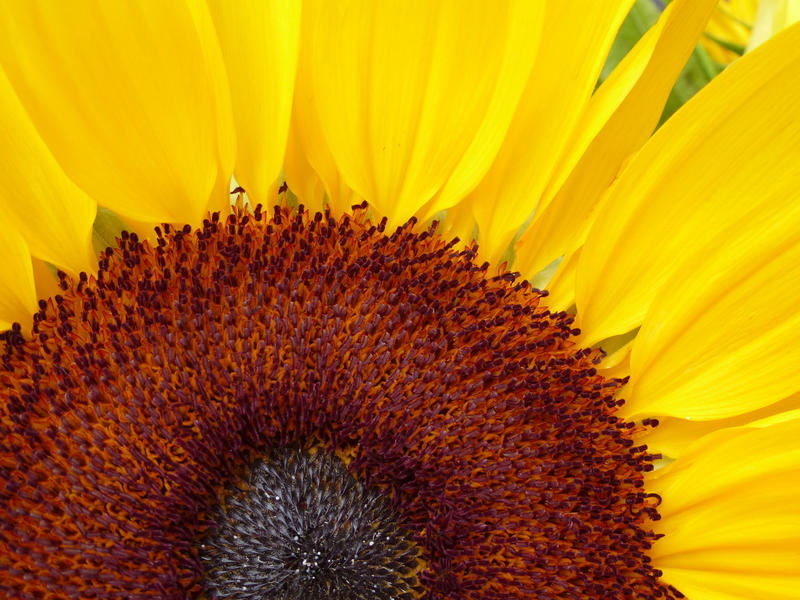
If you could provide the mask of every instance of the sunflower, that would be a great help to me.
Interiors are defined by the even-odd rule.
[[[71,4],[14,2],[0,4],[0,95],[4,153],[0,338],[0,592],[10,598],[427,598],[795,598],[800,585],[798,402],[797,290],[800,279],[800,120],[800,27],[793,26],[737,61],[652,134],[673,81],[704,31],[714,0],[676,0],[597,90],[605,56],[632,2],[551,2],[179,2],[151,5],[84,1]],[[113,213],[126,223],[114,244],[94,254],[92,228]]]

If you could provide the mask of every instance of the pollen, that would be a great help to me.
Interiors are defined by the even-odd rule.
[[[102,256],[97,276],[61,277],[62,293],[41,303],[29,340],[16,328],[0,340],[0,596],[20,598],[203,598],[219,589],[219,569],[208,548],[228,535],[252,535],[241,547],[257,547],[257,537],[272,533],[269,544],[289,544],[269,510],[251,512],[252,528],[241,528],[226,507],[253,503],[253,469],[290,448],[313,446],[347,472],[355,487],[374,494],[351,499],[358,506],[382,499],[377,517],[395,537],[382,556],[415,549],[414,594],[425,599],[519,599],[676,598],[681,594],[662,583],[648,556],[659,499],[644,488],[643,476],[656,458],[632,440],[643,427],[616,416],[623,381],[603,379],[595,369],[601,353],[576,346],[572,316],[547,310],[545,297],[513,273],[490,274],[488,265],[476,263],[476,252],[410,222],[391,233],[368,219],[364,205],[342,217],[277,206],[270,214],[241,207],[224,221],[215,213],[199,229],[162,227],[154,244],[126,234]],[[395,559],[391,581],[403,581],[411,564]],[[344,553],[358,557],[356,529]],[[367,561],[350,573],[370,572]]]

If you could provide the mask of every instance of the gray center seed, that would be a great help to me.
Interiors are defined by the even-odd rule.
[[[216,516],[216,524],[202,544],[200,554],[206,569],[206,592],[210,598],[237,600],[362,600],[403,600],[415,598],[417,550],[407,537],[388,501],[377,490],[365,487],[351,475],[340,459],[322,452],[284,449],[253,465],[245,488],[232,490],[223,500]]]

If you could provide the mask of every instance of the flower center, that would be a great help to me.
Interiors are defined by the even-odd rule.
[[[412,590],[416,586],[417,548],[407,540],[389,503],[378,490],[364,486],[350,474],[340,458],[325,453],[283,449],[272,453],[270,457],[251,466],[248,479],[225,495],[209,535],[201,546],[200,555],[206,567],[208,592],[218,599],[257,600],[272,598],[295,600],[320,598],[395,600],[415,597]]]

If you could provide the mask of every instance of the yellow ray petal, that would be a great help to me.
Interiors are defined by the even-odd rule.
[[[581,2],[578,6],[568,2],[549,2],[547,6],[539,54],[506,138],[487,175],[471,194],[481,233],[481,253],[494,263],[505,250],[519,228],[535,209],[557,160],[591,95],[611,43],[632,2],[622,1]]]
[[[295,112],[313,108],[309,123],[318,117],[325,144],[345,182],[394,223],[406,220],[434,196],[441,197],[440,207],[432,207],[433,213],[455,201],[474,185],[487,168],[501,142],[533,64],[541,21],[541,3],[520,1],[498,3],[450,1],[376,2],[364,0],[350,3],[318,2],[304,9],[304,19],[311,19],[313,49],[301,54],[298,75],[298,93],[309,88],[299,79],[310,76],[313,99],[295,103]],[[304,147],[310,141],[299,135]],[[304,121],[302,112],[294,121]],[[307,162],[317,168],[311,156]],[[311,67],[302,63],[308,57]]]
[[[800,175],[800,121],[796,120],[794,107],[800,102],[800,28],[790,28],[753,53],[738,60],[682,108],[648,142],[627,167],[611,190],[586,240],[577,274],[577,301],[580,324],[589,344],[639,326],[655,297],[670,278],[689,274],[715,251],[745,243],[747,252],[771,252],[787,241],[770,241],[769,232],[746,227],[747,222],[762,211],[783,211],[787,219],[800,218],[797,205]],[[784,225],[783,232],[792,232],[791,224]],[[717,260],[726,261],[723,251]],[[793,229],[800,231],[800,222]]]
[[[231,207],[231,189],[233,168],[236,155],[236,135],[230,96],[231,92],[224,59],[215,25],[207,2],[203,0],[185,0],[197,32],[203,61],[209,74],[208,92],[214,105],[214,112],[216,116],[216,130],[218,159],[216,177],[203,213],[216,211],[229,212]],[[153,222],[148,223],[153,228]]]
[[[12,228],[8,227],[3,224],[0,228],[0,263],[4,266],[0,271],[0,332],[10,329],[14,322],[19,322],[26,331],[32,322],[32,316],[37,310],[37,299],[34,282],[33,269],[29,250],[23,238]]]
[[[319,122],[310,99],[309,85],[310,79],[299,75],[294,102],[293,115],[287,145],[284,167],[284,176],[289,187],[301,203],[315,210],[321,210],[326,204],[334,214],[339,215],[364,201],[343,180],[335,165],[326,143],[319,134]],[[301,44],[301,56],[303,55],[305,46]],[[308,64],[301,59],[301,65]],[[301,104],[304,108],[298,108]]]
[[[659,511],[663,518],[654,525],[665,536],[656,542],[650,552],[655,567],[663,571],[663,579],[691,598],[795,598],[800,584],[800,509],[797,499],[800,489],[800,418],[761,428],[741,428],[719,431],[694,444],[682,458],[652,475],[647,483],[647,490],[660,494],[662,501]]]
[[[322,210],[326,194],[323,181],[317,172],[313,169],[308,161],[308,156],[301,146],[296,129],[292,127],[289,132],[283,170],[288,187],[297,197],[300,202],[314,211]]]
[[[350,207],[355,193],[343,180],[326,141],[321,134],[321,125],[315,102],[312,77],[314,70],[312,63],[312,51],[314,47],[315,23],[319,2],[315,0],[306,0],[301,21],[301,38],[290,128],[284,167],[284,174],[289,187],[305,205],[320,208],[326,202],[335,214],[340,214]]]
[[[779,32],[796,22],[800,20],[800,0],[761,0],[758,4],[758,8],[753,22],[752,33],[747,44],[747,52],[751,51]]]
[[[598,366],[598,370],[601,375],[606,378],[622,378],[630,376],[630,353],[633,342],[629,342],[602,360]]]
[[[32,263],[34,280],[36,292],[36,298],[41,299],[46,299],[62,292],[59,283],[59,279],[56,272],[52,266],[38,258],[32,257]]]
[[[669,582],[675,582],[689,599],[714,600],[742,600],[768,598],[772,600],[796,600],[797,579],[792,576],[773,575],[768,578],[746,572],[742,570],[736,572],[733,577],[729,571],[716,572],[699,569],[685,569],[665,568],[664,579]],[[770,560],[769,556],[757,554],[763,560]]]
[[[271,185],[279,176],[287,140],[299,41],[301,4],[299,0],[242,1],[208,0],[225,61],[236,130],[237,149],[235,177],[253,203],[265,202]]]
[[[74,273],[84,270],[91,271],[97,266],[91,244],[91,232],[96,210],[96,204],[65,175],[37,133],[0,66],[0,151],[2,155],[0,162],[0,229],[12,230],[23,238],[29,251],[38,257]],[[29,257],[25,269],[31,268]]]
[[[693,50],[716,0],[676,0],[669,5],[655,25],[648,31],[592,97],[557,166],[557,170],[547,188],[531,224],[520,239],[517,266],[523,273],[535,273],[560,256],[570,253],[583,243],[597,205],[603,194],[619,172],[626,158],[641,147],[656,126],[674,82]]]
[[[552,310],[558,311],[562,310],[566,310],[575,304],[575,278],[577,269],[577,265],[580,259],[581,249],[579,248],[563,259],[559,265],[552,278],[548,283],[546,288],[549,294],[544,303]]]
[[[695,261],[693,271],[683,278],[678,274],[664,287],[670,292],[655,299],[636,340],[631,357],[631,385],[627,393],[629,414],[664,415],[695,419],[720,419],[751,411],[774,403],[800,388],[800,346],[796,343],[800,326],[800,207],[784,206],[765,189],[765,195],[773,199],[773,207],[754,207],[761,212],[725,231],[726,245],[700,263]],[[795,205],[800,195],[794,195]]]
[[[458,205],[450,208],[446,212],[445,218],[441,222],[440,235],[449,240],[457,237],[463,245],[470,246],[477,238],[477,233],[476,224],[471,203],[467,202],[463,202]]]
[[[647,444],[650,450],[673,458],[677,458],[683,455],[691,444],[702,437],[715,431],[727,428],[743,426],[765,426],[769,420],[777,415],[787,415],[795,411],[800,405],[800,393],[788,397],[776,403],[760,409],[725,419],[703,421],[682,419],[674,417],[667,417],[659,418],[659,426],[649,429],[638,438],[643,443]]]
[[[720,0],[707,25],[704,37],[701,41],[711,58],[720,63],[727,64],[738,58],[742,54],[725,47],[727,45],[736,46],[742,48],[746,46],[750,37],[752,25],[756,14],[756,9],[759,4],[758,0]]]
[[[207,7],[194,1],[127,3],[84,0],[44,3],[20,0],[0,3],[0,63],[41,136],[70,178],[100,203],[125,216],[144,221],[197,221],[201,217],[219,173],[225,142],[219,136],[219,122],[230,122],[230,115],[219,114],[225,104],[217,95],[224,72],[211,67],[210,54],[219,53],[212,27],[206,27]]]

